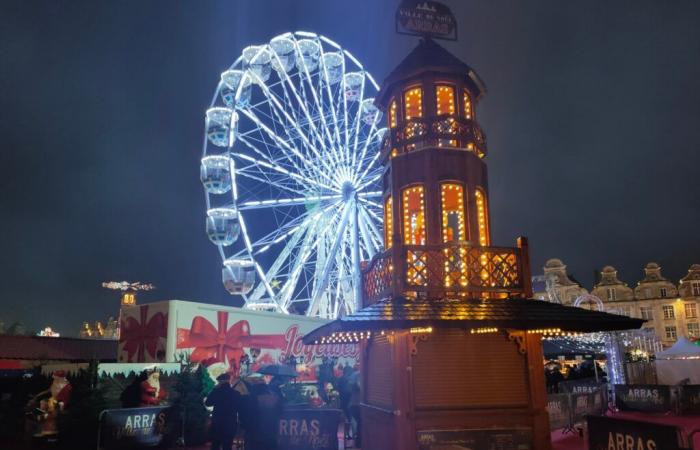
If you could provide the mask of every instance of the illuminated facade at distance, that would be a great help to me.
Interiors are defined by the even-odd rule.
[[[599,280],[592,289],[591,294],[601,300],[605,311],[646,320],[644,327],[653,329],[654,333],[665,346],[672,346],[680,337],[700,338],[700,265],[691,265],[687,273],[677,285],[662,275],[660,265],[650,261],[644,268],[644,276],[633,289],[619,278],[617,270],[611,266],[607,266],[602,269]],[[544,275],[533,277],[534,297],[542,300],[557,301],[566,305],[572,305],[579,299],[588,294],[587,290],[571,279],[566,272],[566,266],[558,259],[550,259],[544,264]],[[551,284],[547,287],[547,278]]]
[[[386,115],[388,129],[381,153],[385,251],[375,255],[362,271],[363,308],[308,333],[303,340],[308,344],[361,343],[363,445],[364,450],[417,450],[424,434],[442,429],[444,433],[480,433],[487,428],[518,437],[518,448],[544,450],[551,448],[544,379],[541,336],[638,328],[643,321],[528,299],[532,297],[527,239],[519,238],[515,247],[495,247],[491,243],[486,139],[477,120],[476,105],[486,91],[475,71],[430,39],[423,39],[386,79],[377,98],[377,105]],[[491,444],[481,443],[476,448],[491,448]]]

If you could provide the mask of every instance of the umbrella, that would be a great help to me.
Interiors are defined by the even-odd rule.
[[[258,373],[264,375],[268,375],[294,378],[298,377],[298,373],[291,367],[287,365],[274,364],[265,366],[256,371]]]

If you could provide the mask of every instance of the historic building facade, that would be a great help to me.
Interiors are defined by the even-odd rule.
[[[609,266],[604,267],[600,273],[600,278],[589,294],[601,301],[605,311],[647,320],[643,328],[652,328],[657,336],[666,346],[671,345],[680,337],[700,338],[700,264],[691,265],[687,274],[677,285],[662,275],[660,265],[651,261],[644,269],[644,276],[633,289],[619,278],[616,268]],[[558,259],[549,259],[543,268],[544,275],[533,277],[534,297],[542,300],[555,301],[569,305],[589,299],[588,291],[570,278],[562,261]]]

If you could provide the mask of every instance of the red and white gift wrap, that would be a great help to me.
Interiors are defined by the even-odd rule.
[[[127,332],[127,336],[121,335],[119,360],[125,362],[176,362],[178,356],[188,356],[191,360],[209,366],[224,366],[235,373],[243,355],[252,356],[251,348],[256,355],[252,368],[267,364],[285,362],[292,355],[302,364],[298,366],[302,380],[313,380],[317,374],[315,368],[324,356],[338,358],[338,365],[358,366],[358,346],[354,344],[338,344],[305,346],[302,342],[303,335],[324,324],[326,320],[301,316],[247,310],[239,308],[174,300],[122,308],[122,333]],[[163,354],[165,359],[159,361],[158,356]],[[159,316],[164,322],[161,328]]]

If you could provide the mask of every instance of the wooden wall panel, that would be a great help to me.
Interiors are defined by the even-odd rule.
[[[366,367],[367,373],[366,399],[368,404],[386,408],[392,408],[393,404],[393,393],[394,387],[392,370],[393,370],[391,345],[386,336],[379,336],[373,338],[371,343],[367,347],[367,363]]]
[[[470,334],[461,330],[439,330],[429,335],[426,341],[419,341],[417,345],[417,354],[413,356],[413,368],[415,403],[416,410],[439,408],[508,407],[523,407],[529,403],[529,391],[526,358],[518,352],[517,344],[508,340],[504,332],[489,334]]]

